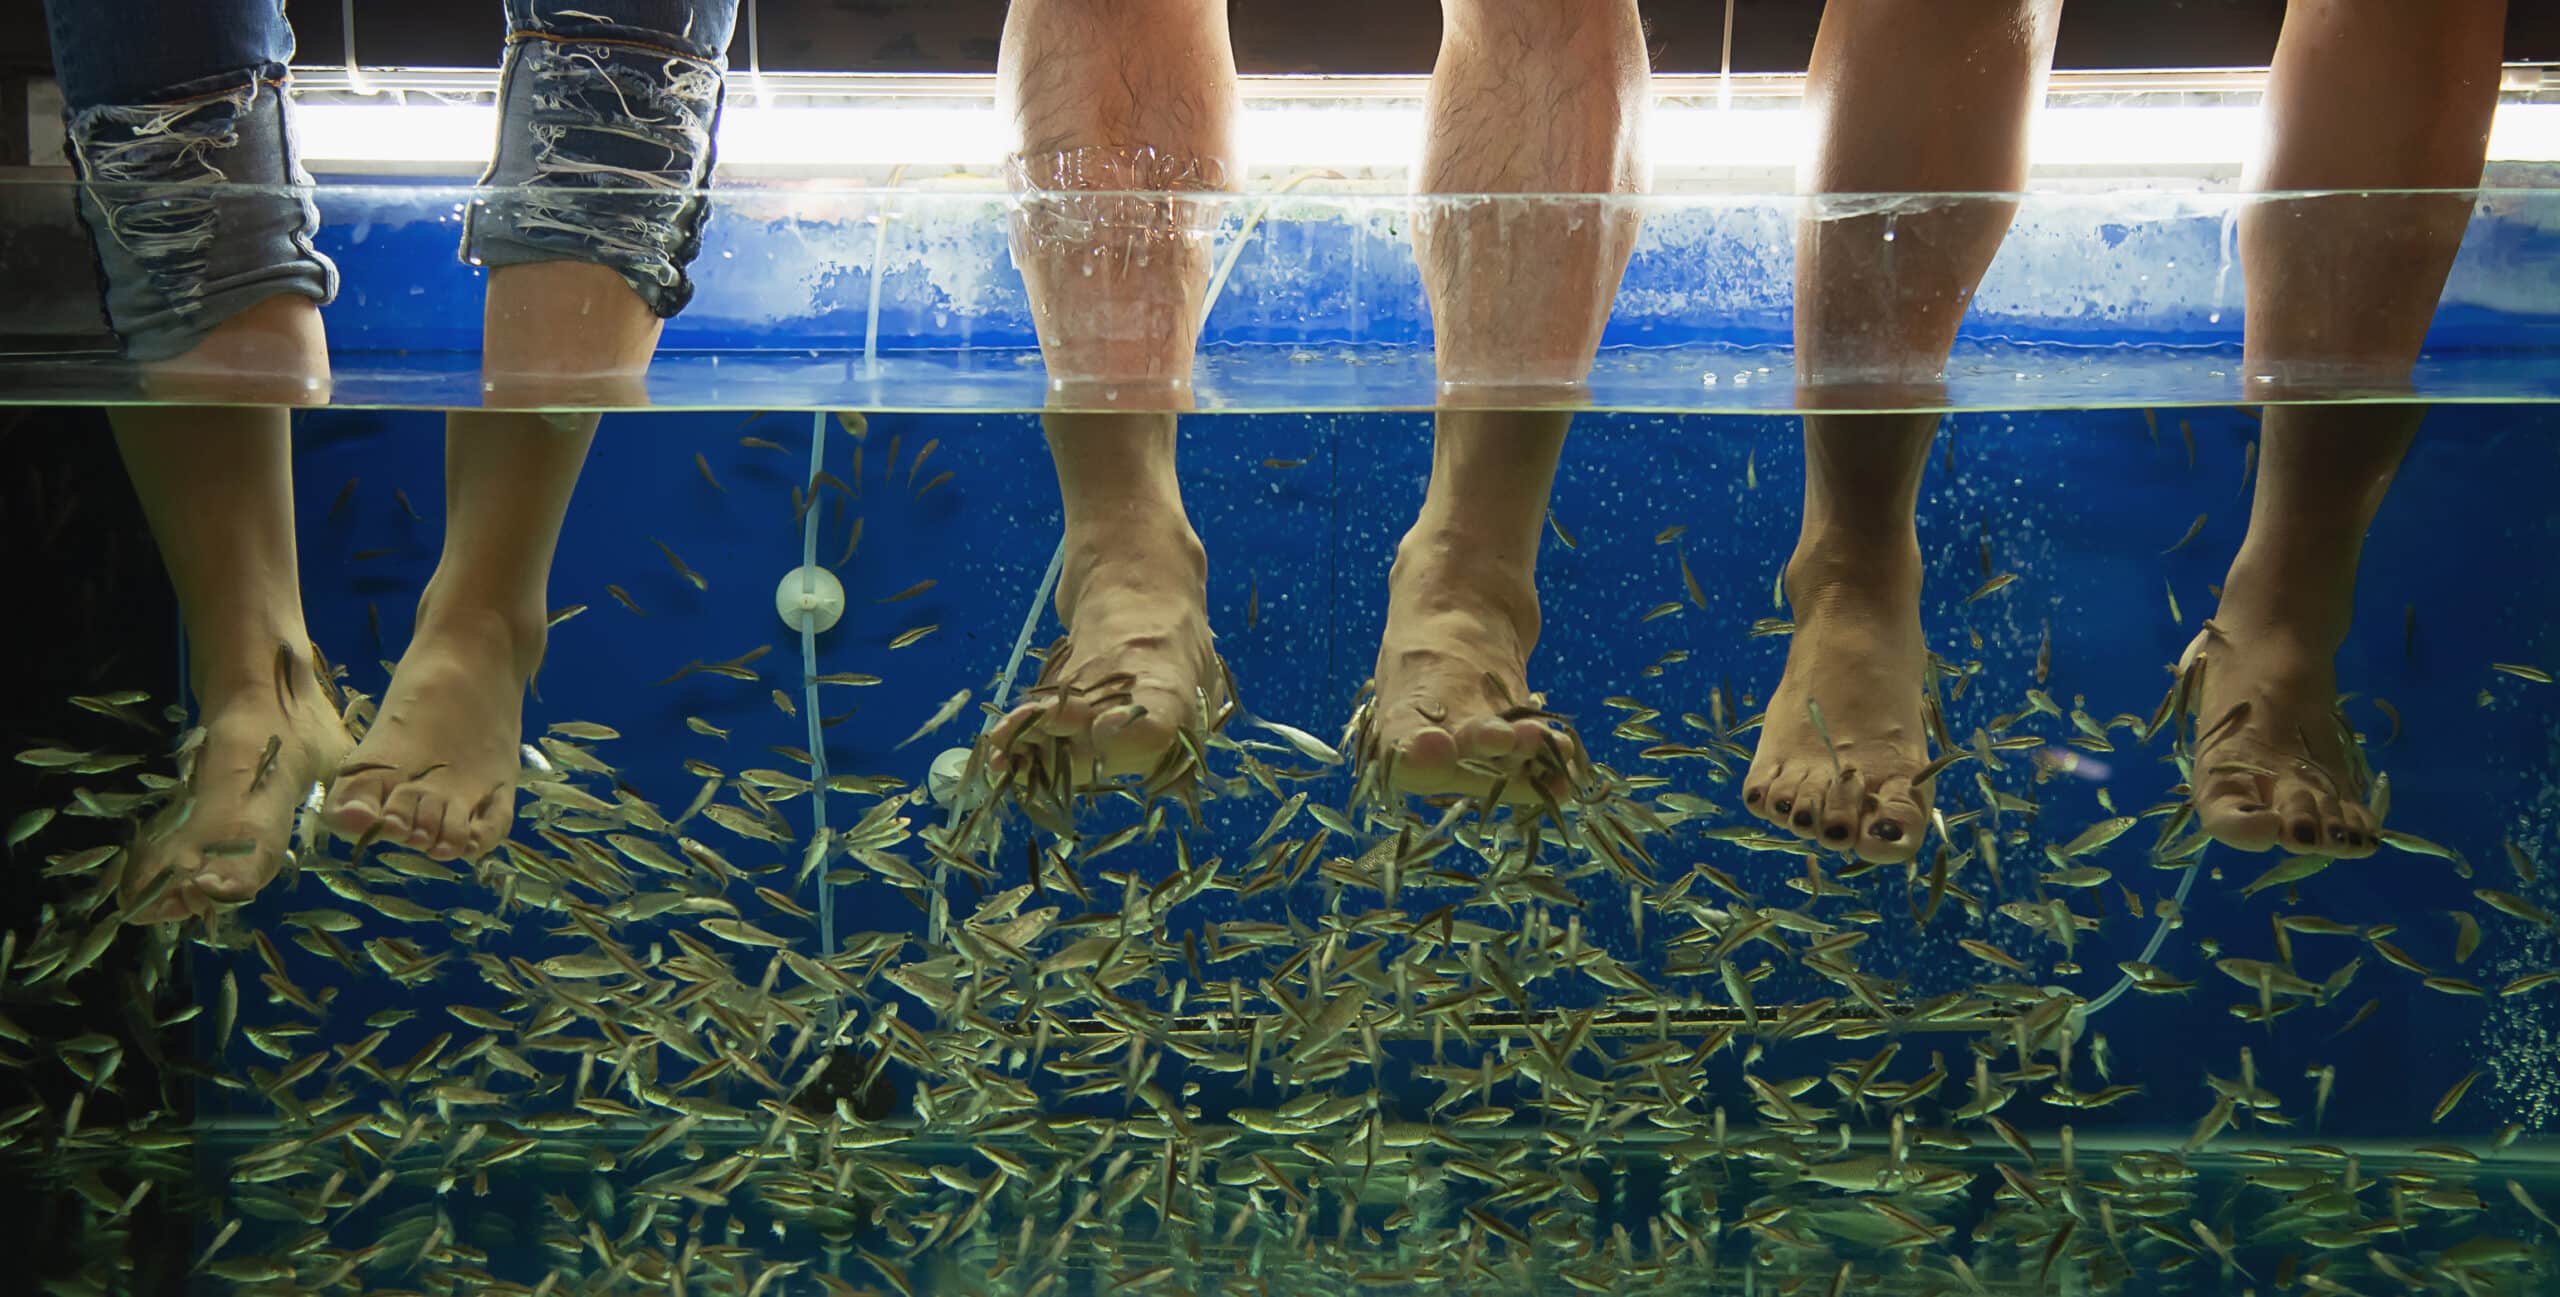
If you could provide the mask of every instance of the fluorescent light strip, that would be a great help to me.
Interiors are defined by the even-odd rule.
[[[721,162],[756,167],[994,166],[1011,147],[1011,130],[1003,115],[985,104],[939,103],[764,107],[734,97],[723,117],[718,145]],[[2245,162],[2257,136],[2259,113],[2253,105],[2143,106],[2052,106],[2041,113],[2033,135],[2032,162],[2044,168],[2166,167],[2224,168]],[[385,164],[444,165],[475,172],[486,164],[495,127],[494,107],[439,104],[303,102],[296,107],[296,126],[306,164],[314,171]],[[1246,105],[1238,143],[1246,160],[1257,168],[1391,171],[1407,167],[1418,154],[1422,137],[1420,105],[1357,99],[1274,106]],[[1791,168],[1807,144],[1803,111],[1797,107],[1717,108],[1677,104],[1656,108],[1648,146],[1658,168]],[[2492,162],[2560,162],[2560,103],[2508,103],[2498,109],[2488,146]]]

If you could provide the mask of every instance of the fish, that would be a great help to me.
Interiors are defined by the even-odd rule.
[[[2194,540],[2208,522],[2208,514],[2199,512],[2178,539],[2170,546],[2159,553],[2164,556],[2178,551]]]
[[[1686,560],[1684,551],[1677,552],[1679,569],[1688,599],[1692,605],[1703,611],[1707,606],[1703,593]]]
[[[938,584],[937,580],[929,578],[917,582],[894,594],[874,601],[882,605],[900,602],[920,595],[932,589]]]
[[[905,648],[914,644],[939,629],[938,624],[929,624],[912,628],[901,632],[888,643],[887,647],[892,650]]]
[[[693,458],[702,479],[715,490],[725,494],[728,490],[715,476],[704,454],[698,451]]]
[[[972,690],[962,689],[944,701],[922,726],[895,745],[895,749],[901,749],[946,725],[967,707],[973,696]]]
[[[2510,893],[2493,889],[2474,889],[2473,896],[2504,914],[2548,928],[2554,926],[2554,919],[2551,914],[2528,900]]]
[[[730,731],[720,728],[697,716],[686,716],[685,721],[688,728],[697,733],[723,741],[728,739]]]
[[[912,490],[919,472],[927,459],[931,457],[940,444],[939,438],[932,438],[920,447],[911,461],[906,483],[907,487]]]
[[[779,443],[765,438],[754,436],[742,436],[737,443],[743,448],[783,451],[785,447]]]
[[[2459,1104],[2473,1085],[2484,1072],[2480,1069],[2474,1069],[2459,1080],[2440,1098],[2432,1110],[2430,1118],[2431,1124],[2440,1124]]]
[[[2550,672],[2539,667],[2528,664],[2501,662],[2492,662],[2490,666],[2492,670],[2537,684],[2553,684],[2554,677]]]
[[[2477,950],[2482,938],[2481,928],[2476,918],[2470,912],[2457,910],[2450,913],[2456,927],[2455,958],[2457,965],[2466,964]]]
[[[679,576],[700,591],[708,591],[708,579],[690,567],[671,547],[654,537],[650,537],[650,542],[659,549]]]
[[[609,584],[605,587],[607,593],[623,606],[636,615],[647,616],[645,612],[623,588],[617,585]]]
[[[1991,576],[1969,594],[1963,602],[1971,604],[2007,588],[2019,578],[2016,572],[2002,572]]]
[[[1556,516],[1551,507],[1546,512],[1546,520],[1555,537],[1570,550],[1579,550],[1579,542],[1570,531],[1566,529]]]
[[[788,694],[778,688],[771,691],[771,701],[775,708],[788,717],[797,718],[797,708]]]
[[[944,470],[925,483],[923,487],[914,491],[914,498],[919,500],[953,479],[956,474],[951,470]]]
[[[1262,468],[1276,470],[1289,470],[1303,467],[1308,461],[1302,458],[1267,458],[1261,461]]]
[[[412,523],[418,523],[424,521],[410,501],[404,488],[395,488],[394,494],[395,502]]]
[[[2183,617],[2174,590],[2174,584],[2164,579],[2164,590],[2166,594],[2168,610],[2174,625],[2183,625]]]

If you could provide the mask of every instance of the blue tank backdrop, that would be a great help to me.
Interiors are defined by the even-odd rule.
[[[1004,194],[732,186],[715,189],[691,306],[667,325],[666,349],[719,352],[860,351],[868,329],[874,272],[879,275],[878,346],[889,351],[1029,352],[1035,347],[1026,298],[1009,252]],[[1992,346],[2238,348],[2241,318],[2232,193],[2031,194],[1977,292],[1960,333],[1960,352]],[[1298,194],[1261,208],[1252,197],[1231,200],[1215,243],[1223,256],[1254,212],[1262,211],[1202,332],[1205,349],[1362,345],[1386,350],[1422,348],[1430,339],[1427,307],[1411,250],[1411,200],[1397,194]],[[1790,343],[1795,200],[1758,195],[1681,195],[1652,199],[1602,344],[1605,349],[1765,350]],[[343,351],[478,352],[482,270],[454,257],[471,188],[323,178],[319,248],[341,266],[342,290],[327,316],[332,346]],[[2429,338],[2437,357],[2551,347],[2560,337],[2560,194],[2495,190],[2481,198]]]
[[[2539,994],[2481,1000],[2424,991],[2350,937],[2293,936],[2300,969],[2315,980],[2360,957],[2362,973],[2334,1003],[2285,1014],[2273,1033],[2221,1010],[2256,998],[2197,953],[2199,939],[2262,954],[2279,912],[2399,923],[2394,942],[2428,964],[2490,986],[2556,964],[2553,935],[2482,912],[2492,935],[2472,965],[2453,968],[2451,909],[2473,909],[2473,887],[2514,889],[2501,839],[2560,867],[2550,691],[2487,665],[2560,659],[2547,590],[2528,576],[2560,539],[2547,489],[2560,475],[2560,438],[2549,407],[2463,406],[2433,413],[2370,537],[2355,630],[2338,662],[2350,714],[2392,786],[2389,825],[2459,850],[2474,878],[2433,857],[2389,851],[2247,897],[2240,888],[2280,859],[2211,850],[2161,964],[2197,988],[2181,996],[2129,995],[2091,1018],[2117,1080],[2145,1091],[2097,1113],[2012,1105],[2019,1126],[2183,1130],[2209,1103],[2198,1069],[2233,1077],[2248,1046],[2262,1083],[2304,1112],[2307,1066],[2334,1063],[2340,1078],[2324,1129],[2335,1137],[2468,1136],[2551,1116],[2555,1015]],[[2211,409],[1954,415],[1943,424],[1919,515],[1932,649],[1981,673],[1947,718],[1958,737],[2022,702],[2049,627],[2052,699],[2097,718],[2150,714],[2242,534],[2253,413]],[[568,718],[611,724],[622,737],[590,745],[632,788],[672,815],[700,786],[681,763],[793,768],[769,749],[805,744],[808,724],[775,706],[802,696],[797,640],[772,611],[774,586],[802,550],[791,494],[807,473],[810,415],[710,412],[608,415],[572,510],[550,589],[554,606],[587,605],[553,631],[526,735]],[[1617,770],[1661,774],[1739,817],[1739,783],[1700,762],[1642,760],[1603,699],[1630,694],[1674,719],[1727,683],[1755,713],[1784,661],[1784,636],[1751,637],[1791,543],[1801,478],[1795,420],[1587,414],[1569,441],[1540,565],[1544,628],[1530,678]],[[817,638],[817,670],[880,675],[880,686],[821,686],[829,769],[919,779],[935,752],[964,741],[977,711],[903,750],[895,746],[957,690],[988,697],[1059,534],[1055,490],[1030,416],[874,416],[861,440],[824,418],[825,465],[860,495],[823,491],[816,552],[847,587],[845,620]],[[1190,512],[1211,556],[1210,614],[1245,701],[1257,714],[1333,738],[1372,668],[1394,544],[1420,500],[1430,461],[1426,418],[1417,415],[1193,417],[1184,424],[1183,467]],[[296,465],[312,632],[359,689],[379,694],[439,542],[437,415],[323,410],[299,418]],[[1954,944],[1973,936],[2047,963],[2061,954],[2005,918],[1970,919],[1952,903],[1916,932],[1897,868],[1870,876],[1881,909],[1864,965],[1926,996],[1997,974]],[[2087,860],[2114,870],[2064,986],[2094,998],[2151,936],[2155,920],[2130,914],[2119,884],[2149,908],[2178,878],[2147,867],[2149,823]],[[2162,743],[2144,749],[2120,732],[2105,780],[2058,774],[2037,787],[2039,838],[2103,819],[2099,787],[2128,815],[2161,802],[2174,778]],[[1785,898],[1794,860],[1703,839],[1694,823],[1654,847],[1666,879],[1708,860],[1763,895]],[[1659,976],[1667,918],[1652,915],[1639,947],[1622,890],[1594,878],[1584,893],[1586,932],[1649,976]],[[872,884],[839,891],[839,931],[918,931],[924,918],[902,892]],[[1186,921],[1323,912],[1326,883],[1244,900],[1206,896]],[[1239,862],[1270,806],[1215,802],[1193,849]],[[704,825],[692,829],[746,868],[796,869],[797,849],[744,842]],[[2436,1130],[2422,1115],[2472,1059],[2492,1068],[2473,1100]],[[1895,1072],[1915,1073],[1938,1047],[1958,1089],[1972,1066],[1957,1042],[1911,1036]],[[477,948],[536,960],[571,947],[522,923]],[[2040,862],[2012,859],[1997,885],[1977,871],[1963,881],[1993,904],[2021,897]],[[768,646],[755,683],[673,672]],[[1781,968],[1758,994],[1764,1004],[1825,993],[1809,974]],[[1984,543],[2011,586],[1970,605]],[[1170,852],[1132,849],[1108,865],[1162,878]],[[1779,1044],[1772,1067],[1823,1066],[1821,1049]],[[383,982],[355,980],[338,1011],[368,1011]],[[434,992],[465,1000],[486,990],[456,968]],[[707,591],[681,580],[653,539],[708,577]],[[2369,997],[2381,1006],[2348,1036],[2324,1039]],[[857,817],[869,798],[832,796],[830,824]],[[1432,1090],[1406,1071],[1396,1101],[1418,1105]],[[310,880],[259,905],[310,905]],[[2072,727],[2037,717],[2019,727],[2064,741]],[[1684,556],[1706,601],[1692,606],[1678,572]],[[730,732],[723,741],[687,729],[688,715]],[[859,550],[840,562],[854,516],[863,519]],[[891,639],[928,624],[938,629],[902,650]],[[805,835],[807,798],[781,804]],[[413,523],[391,498],[397,487],[421,510]],[[257,1112],[257,1096],[206,1100]],[[2163,556],[2201,513],[2195,539]],[[1035,648],[1058,633],[1045,611]],[[925,594],[880,602],[929,578]]]

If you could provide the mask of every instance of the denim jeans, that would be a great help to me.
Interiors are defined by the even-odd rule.
[[[295,43],[281,0],[47,0],[47,16],[84,217],[98,258],[109,321],[133,360],[158,360],[186,352],[208,331],[268,297],[292,291],[325,303],[336,293],[337,269],[312,246],[318,223],[307,174],[297,162],[285,85]],[[616,269],[659,316],[673,316],[692,295],[685,268],[697,253],[727,46],[737,0],[505,0],[507,35],[496,154],[466,219],[463,259],[490,267],[550,260],[583,261]]]

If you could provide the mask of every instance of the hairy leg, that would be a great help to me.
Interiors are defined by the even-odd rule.
[[[547,578],[569,501],[598,423],[597,413],[480,410],[447,414],[446,535],[438,566],[420,601],[416,629],[369,729],[328,799],[328,822],[341,834],[402,843],[440,859],[471,859],[505,838],[513,816],[524,689],[540,662],[546,634]],[[501,267],[490,275],[485,324],[489,395],[493,404],[549,402],[637,384],[662,324],[615,270],[581,262],[541,262]]]
[[[1185,407],[1207,273],[1206,245],[1185,202],[1098,197],[1097,192],[1186,190],[1224,186],[1234,169],[1235,78],[1223,4],[1212,0],[1019,0],[1007,15],[998,73],[1018,129],[1017,173],[1033,191],[1014,233],[1057,406],[1100,412],[1048,414],[1043,421],[1064,504],[1066,556],[1056,603],[1068,635],[1050,654],[1039,681],[990,738],[1000,762],[1029,748],[1061,752],[1079,774],[1120,775],[1149,772],[1173,749],[1177,732],[1219,712],[1225,701],[1205,609],[1205,555],[1183,509],[1175,469],[1175,410]]]
[[[2273,400],[2336,387],[2387,391],[2405,386],[2466,225],[2496,101],[2504,2],[2430,9],[2374,0],[2295,0],[2289,7],[2266,98],[2266,147],[2249,180],[2255,191],[2434,189],[2458,192],[2264,199],[2243,209],[2239,236],[2247,299],[2245,371],[2255,393]],[[2337,719],[2333,657],[2348,630],[2360,544],[2424,412],[2416,404],[2267,405],[2264,412],[2259,471],[2249,530],[2225,580],[2219,609],[2187,651],[2205,661],[2197,724],[2214,736],[2196,756],[2195,799],[2202,827],[2235,848],[2368,855],[2378,841],[2347,733]]]
[[[2015,203],[1974,198],[1845,215],[1821,197],[1832,194],[2013,192],[2024,185],[2027,125],[2049,71],[2059,0],[1990,0],[1949,6],[1922,0],[1868,0],[1826,8],[1809,78],[1808,103],[1818,141],[1799,183],[1815,199],[1798,232],[1797,357],[1808,400],[1826,408],[1928,404],[1970,298],[2005,234]],[[1807,476],[1800,534],[1785,577],[1796,628],[1744,787],[1745,808],[1775,825],[1870,861],[1908,860],[1921,846],[1932,791],[1912,778],[1928,761],[1922,700],[1927,653],[1918,618],[1920,564],[1914,521],[1919,481],[1938,416],[1927,413],[1825,413],[1805,417]]]
[[[1431,306],[1444,407],[1435,418],[1434,464],[1424,504],[1397,551],[1363,758],[1383,761],[1390,786],[1403,793],[1487,795],[1499,783],[1513,800],[1566,796],[1581,751],[1572,730],[1548,717],[1525,677],[1540,625],[1533,564],[1569,412],[1503,408],[1506,403],[1572,398],[1588,372],[1637,231],[1634,208],[1606,197],[1640,192],[1647,181],[1640,128],[1649,103],[1642,27],[1633,0],[1446,0],[1442,42],[1427,96],[1426,138],[1416,185],[1420,194],[1560,195],[1425,207],[1416,217],[1416,248]]]

